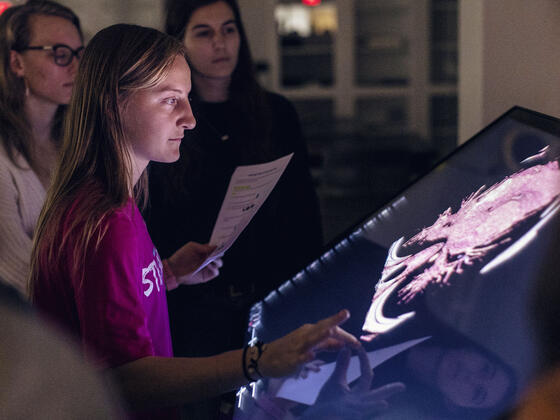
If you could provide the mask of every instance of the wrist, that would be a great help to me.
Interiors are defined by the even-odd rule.
[[[164,279],[166,285],[166,289],[169,291],[173,290],[178,287],[178,284],[177,279],[169,263],[169,259],[166,259],[162,261],[162,263]]]
[[[250,382],[255,382],[259,379],[264,378],[264,376],[261,372],[262,368],[259,364],[261,357],[264,353],[266,351],[267,345],[261,341],[257,341],[254,345],[250,346],[246,346],[243,350],[242,361],[243,372],[246,379]]]

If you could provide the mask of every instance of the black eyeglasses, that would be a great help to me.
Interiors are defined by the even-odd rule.
[[[75,50],[67,45],[63,44],[57,44],[52,46],[28,46],[17,51],[21,52],[27,50],[48,50],[53,51],[53,58],[56,65],[64,67],[69,65],[72,61],[74,56],[79,60],[82,56],[84,51],[83,45]]]

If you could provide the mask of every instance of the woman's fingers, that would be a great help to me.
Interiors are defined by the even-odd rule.
[[[367,353],[363,347],[362,347],[357,350],[358,356],[360,363],[360,368],[361,374],[359,379],[356,385],[356,389],[361,392],[367,392],[370,388],[374,373],[373,373]]]
[[[313,361],[317,351],[340,349],[345,346],[360,347],[358,340],[352,335],[338,327],[351,316],[347,310],[343,310],[314,324],[306,324],[287,335],[269,344],[261,359],[262,371],[265,376],[279,377],[280,376],[291,375],[300,370],[303,364]]]
[[[404,384],[400,382],[394,382],[382,386],[371,391],[363,399],[371,401],[376,401],[385,400],[394,395],[398,393],[403,392],[406,388]]]
[[[310,339],[310,345],[312,346],[312,350],[316,352],[325,351],[337,351],[346,346],[356,349],[360,347],[361,345],[357,339],[351,334],[339,327],[334,327],[327,330],[319,331],[317,335]]]
[[[205,244],[201,244],[197,242],[191,242],[193,249],[194,250],[204,256],[207,257],[216,249],[216,245]]]
[[[184,276],[188,276],[199,271],[201,266],[208,258],[216,248],[216,245],[202,244],[195,242],[188,242],[167,259],[168,264],[173,274],[178,278]]]
[[[307,348],[311,351],[338,350],[344,346],[348,345],[353,348],[357,348],[361,346],[358,340],[352,335],[340,328],[339,325],[345,322],[350,317],[350,313],[346,310],[342,310],[337,313],[316,323],[317,324],[311,326],[311,330],[308,336]]]
[[[329,380],[333,379],[332,380],[338,384],[345,385],[347,384],[347,373],[350,362],[351,356],[351,351],[348,347],[344,347],[339,353],[337,357],[335,367],[333,372]]]
[[[195,242],[190,242],[185,245],[188,247],[188,253],[185,258],[191,258],[199,265],[203,263],[212,253],[216,249],[215,245],[206,244],[202,244]]]
[[[316,323],[317,326],[324,327],[328,328],[333,327],[340,325],[346,321],[350,316],[349,310],[343,309],[337,313]]]
[[[303,378],[303,379],[307,378],[309,372],[318,372],[321,370],[321,366],[325,364],[326,362],[322,360],[318,359],[316,359],[311,362],[304,365],[301,370],[296,377]]]
[[[223,262],[221,258],[212,261],[202,270],[204,271],[203,276],[205,281],[208,281],[218,276],[220,271],[220,269],[223,265]]]
[[[220,268],[223,266],[223,261],[221,257],[217,258],[210,263],[210,265],[214,267],[219,269]]]

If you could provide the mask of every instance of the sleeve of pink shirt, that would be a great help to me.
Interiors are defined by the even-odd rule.
[[[116,212],[106,220],[107,230],[97,250],[88,252],[83,283],[74,285],[76,292],[75,299],[80,320],[82,344],[89,354],[93,350],[94,360],[107,367],[115,367],[140,358],[154,354],[152,342],[148,329],[146,316],[141,301],[141,289],[139,285],[141,277],[141,270],[136,244],[137,231],[130,217],[124,212]]]

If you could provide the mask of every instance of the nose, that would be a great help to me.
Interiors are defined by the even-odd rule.
[[[193,114],[192,109],[189,102],[187,101],[182,114],[179,120],[179,125],[185,130],[191,130],[195,128],[196,124],[196,120]]]
[[[215,35],[213,38],[213,43],[215,48],[223,48],[225,45],[225,38],[221,31],[216,31]]]
[[[79,66],[79,59],[73,55],[72,60],[68,66],[67,65],[68,71],[73,77],[76,74]]]

